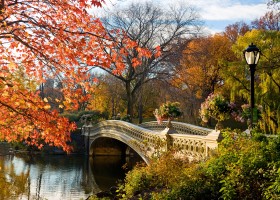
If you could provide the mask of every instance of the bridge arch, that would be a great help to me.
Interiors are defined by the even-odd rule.
[[[113,139],[119,142],[115,145],[120,145],[120,152],[121,150],[123,154],[127,154],[129,151],[128,147],[129,148],[130,148],[134,151],[141,157],[144,162],[149,163],[149,159],[148,156],[142,151],[144,150],[139,147],[134,139],[129,137],[124,133],[114,130],[109,131],[107,130],[102,130],[98,132],[100,133],[93,136],[90,136],[89,149],[89,155],[96,155],[94,151],[95,143],[99,141],[97,140],[104,139]]]
[[[100,156],[107,155],[117,156],[120,155],[124,155],[128,146],[128,145],[123,142],[111,137],[104,137],[102,136],[97,138],[93,141],[91,141],[89,152],[90,155],[102,155]]]

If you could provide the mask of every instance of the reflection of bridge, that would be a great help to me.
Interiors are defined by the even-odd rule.
[[[178,133],[168,134],[168,128],[165,129],[167,122],[163,122],[163,125],[158,125],[157,122],[150,122],[144,123],[139,126],[127,122],[116,120],[106,120],[108,121],[103,121],[95,125],[85,125],[82,129],[82,133],[85,137],[85,141],[89,155],[100,154],[112,154],[112,150],[113,148],[115,153],[129,154],[131,149],[135,151],[146,163],[149,163],[149,159],[158,149],[158,143],[162,151],[166,147],[172,146],[180,149],[181,155],[187,156],[191,159],[202,159],[209,156],[209,150],[216,148],[220,132],[214,130],[178,122],[172,122],[173,127]],[[101,153],[100,149],[104,149]]]

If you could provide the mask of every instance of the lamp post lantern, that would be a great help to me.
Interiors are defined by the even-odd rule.
[[[251,45],[250,45],[243,51],[244,55],[246,61],[249,66],[251,75],[251,85],[250,83],[251,97],[250,103],[251,111],[251,128],[255,122],[256,124],[257,118],[257,116],[254,105],[255,105],[254,94],[254,76],[256,69],[256,67],[260,57],[260,51],[252,42]]]

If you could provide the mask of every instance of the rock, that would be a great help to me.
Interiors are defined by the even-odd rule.
[[[111,193],[107,191],[103,191],[98,193],[95,195],[99,198],[103,198],[107,197],[112,198],[113,196],[114,195],[110,194]]]
[[[118,188],[115,186],[113,186],[109,189],[111,194],[116,195],[117,193]]]

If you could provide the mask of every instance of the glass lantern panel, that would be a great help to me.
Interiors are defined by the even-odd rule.
[[[260,52],[254,52],[256,53],[255,64],[257,64],[260,56]]]
[[[245,58],[248,65],[253,64],[255,64],[255,57],[254,52],[245,52]]]

